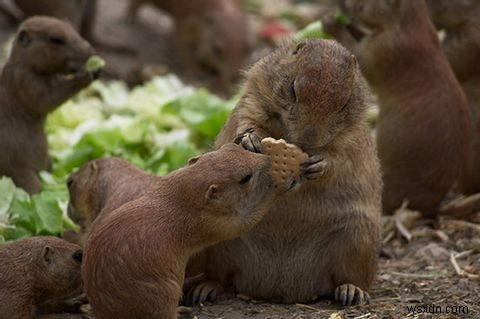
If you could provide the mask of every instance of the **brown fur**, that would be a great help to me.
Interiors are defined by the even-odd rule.
[[[91,46],[79,36],[69,24],[54,18],[40,17],[35,17],[27,20],[20,26],[16,36],[11,54],[2,72],[0,80],[0,144],[3,154],[0,158],[0,175],[6,175],[12,177],[16,185],[32,193],[40,191],[40,184],[36,172],[50,169],[50,159],[48,155],[46,136],[43,129],[45,119],[48,114],[89,84],[92,80],[92,75],[86,72],[83,67],[86,60],[93,52]],[[69,79],[61,76],[68,73],[73,73],[73,78]]]
[[[96,11],[95,8],[96,4],[96,0],[37,0],[33,1],[29,0],[15,0],[13,1],[26,17],[29,17],[39,15],[49,16],[69,21],[86,39],[91,39],[93,23]]]
[[[33,237],[19,241],[0,245],[0,313],[2,318],[28,319],[37,318],[37,314],[42,313],[42,304],[50,304],[54,302],[59,302],[80,294],[82,286],[80,269],[82,254],[79,246],[54,237]],[[51,316],[39,316],[39,318],[54,318]]]
[[[104,158],[89,162],[70,176],[67,182],[70,195],[70,200],[68,208],[68,215],[75,223],[81,227],[81,232],[84,236],[89,233],[90,227],[94,220],[100,216],[104,217],[122,205],[143,195],[149,190],[154,181],[158,179],[159,177],[146,173],[127,161],[119,158]],[[83,246],[85,238],[81,238],[80,243]]]
[[[348,284],[355,285],[355,300],[347,300],[344,295],[336,298],[345,303],[363,302],[363,292],[359,289],[368,290],[375,276],[379,238],[379,230],[381,182],[378,161],[371,141],[363,125],[366,89],[354,57],[335,41],[318,40],[284,46],[254,65],[248,74],[243,96],[216,142],[217,148],[228,142],[241,139],[244,145],[247,130],[251,140],[267,137],[283,138],[288,142],[298,145],[313,158],[323,158],[328,164],[322,177],[304,182],[295,193],[285,196],[276,203],[262,221],[253,230],[236,240],[216,245],[208,253],[208,278],[219,280],[226,287],[230,286],[236,292],[257,298],[289,303],[306,302],[321,296],[331,296],[336,288]]]
[[[394,0],[388,1],[366,0],[344,0],[345,12],[352,17],[353,25],[350,29],[358,28],[364,32],[363,37],[358,33],[349,33],[347,28],[327,23],[327,30],[356,54],[370,85],[378,96],[380,111],[377,132],[378,152],[382,166],[384,183],[383,204],[384,211],[391,213],[406,199],[411,209],[419,210],[427,215],[437,215],[439,204],[455,185],[463,186],[471,128],[466,99],[440,47],[436,32],[429,20],[426,7],[423,1],[413,0]]]
[[[272,201],[275,193],[272,179],[269,173],[271,165],[269,157],[242,150],[238,145],[230,144],[215,152],[208,153],[193,160],[189,166],[171,173],[158,181],[151,191],[138,199],[124,205],[103,219],[96,221],[86,245],[83,273],[87,293],[97,319],[130,319],[177,318],[176,308],[180,298],[186,264],[190,256],[201,249],[218,241],[232,239],[249,229],[260,220]]]
[[[244,65],[249,52],[247,22],[247,18],[240,5],[238,0],[131,0],[128,15],[133,20],[140,6],[146,3],[150,3],[169,14],[175,19],[175,37],[179,51],[188,70],[208,72],[217,77],[219,85],[225,86],[231,83],[238,76],[239,70]]]
[[[446,0],[427,0],[431,15],[433,21],[438,28],[446,30],[446,37],[443,43],[443,48],[452,68],[461,84],[467,96],[469,103],[474,131],[471,147],[468,175],[468,180],[467,193],[474,193],[480,192],[480,65],[479,61],[480,51],[480,2],[475,0],[458,0],[454,1]]]

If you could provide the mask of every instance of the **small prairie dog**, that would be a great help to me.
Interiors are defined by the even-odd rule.
[[[79,246],[54,237],[32,237],[15,242],[0,245],[0,312],[1,318],[9,319],[46,318],[55,318],[39,315],[43,312],[42,305],[57,302],[80,295],[82,289],[81,270],[82,252]]]
[[[37,193],[40,189],[40,183],[37,175],[38,171],[50,169],[50,159],[48,153],[46,136],[43,128],[47,115],[81,90],[90,84],[94,77],[84,69],[84,65],[88,58],[93,54],[93,50],[89,43],[82,39],[69,23],[53,18],[47,17],[34,17],[28,19],[20,25],[15,38],[10,56],[4,67],[0,77],[0,147],[3,151],[0,161],[0,175],[5,175],[11,177],[17,186],[22,188],[31,193]]]
[[[68,208],[68,215],[75,223],[81,227],[81,238],[79,242],[83,246],[86,234],[87,235],[93,222],[101,215],[102,218],[124,204],[145,194],[153,183],[158,177],[147,173],[125,160],[119,158],[111,157],[91,161],[84,165],[76,172],[70,175],[67,181],[70,197]]]
[[[185,270],[188,259],[203,248],[222,240],[230,240],[250,229],[260,221],[277,192],[270,174],[271,161],[268,156],[247,152],[237,145],[229,144],[219,150],[192,159],[187,167],[177,170],[158,180],[145,195],[120,207],[104,218],[96,221],[86,244],[83,274],[87,294],[97,319],[130,319],[177,318],[177,306],[181,296]]]

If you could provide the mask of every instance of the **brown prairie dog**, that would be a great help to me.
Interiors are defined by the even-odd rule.
[[[86,245],[83,272],[86,291],[97,319],[124,319],[177,318],[176,308],[180,299],[186,264],[191,256],[203,248],[222,240],[230,240],[251,228],[260,221],[277,192],[270,174],[271,161],[269,157],[246,151],[234,144],[229,144],[217,151],[211,152],[191,160],[189,166],[175,171],[159,180],[145,195],[120,207],[104,218],[96,221]]]
[[[429,19],[424,1],[406,0],[379,1],[374,0],[342,0],[344,12],[351,17],[352,25],[347,28],[331,21],[326,23],[327,30],[349,49],[357,55],[367,80],[378,97],[380,110],[377,132],[378,153],[382,167],[384,183],[383,204],[384,211],[391,213],[400,206],[405,199],[409,202],[409,207],[429,216],[437,215],[440,202],[457,186],[456,192],[462,192],[465,181],[466,166],[471,132],[471,126],[466,98],[448,63],[440,47],[436,32]]]
[[[0,311],[1,317],[7,319],[54,318],[54,316],[41,316],[43,304],[62,301],[80,294],[82,289],[81,274],[80,270],[82,258],[82,253],[79,246],[54,237],[33,237],[14,242],[0,245],[0,301]]]
[[[430,13],[431,19],[439,29],[445,29],[446,33],[446,37],[443,43],[443,49],[455,74],[468,98],[474,130],[471,146],[468,178],[467,193],[473,193],[480,192],[480,64],[477,62],[480,55],[480,2],[473,0],[457,1],[433,0],[426,0]]]
[[[46,136],[43,129],[44,124],[47,114],[54,110],[71,97],[90,84],[94,77],[83,68],[86,60],[93,54],[93,50],[89,43],[82,39],[70,24],[54,18],[44,17],[32,17],[21,24],[16,35],[11,54],[0,76],[0,138],[0,144],[3,154],[0,158],[0,175],[6,175],[11,177],[17,186],[23,188],[30,193],[37,193],[40,189],[40,184],[36,173],[41,170],[50,170],[50,159],[48,155]]]
[[[75,223],[81,227],[81,236],[79,244],[83,245],[86,237],[94,220],[102,216],[102,218],[122,205],[143,195],[149,190],[154,181],[160,178],[143,171],[127,161],[119,158],[111,157],[91,161],[84,165],[76,172],[70,175],[67,183],[70,195],[70,200],[68,208],[68,215]]]
[[[192,73],[208,73],[216,78],[219,86],[227,86],[238,77],[239,71],[246,61],[249,53],[249,44],[247,18],[238,0],[131,0],[128,14],[129,20],[134,20],[138,10],[143,4],[150,3],[169,14],[175,19],[175,36],[177,47],[186,68]]]
[[[306,179],[296,192],[283,197],[277,201],[258,225],[239,239],[218,244],[207,251],[207,278],[218,281],[225,287],[257,299],[268,299],[286,303],[307,302],[321,296],[333,296],[345,305],[368,301],[368,290],[375,276],[377,264],[377,249],[379,245],[379,228],[381,184],[379,166],[372,143],[363,125],[367,90],[354,57],[337,42],[322,40],[284,45],[254,65],[247,75],[243,96],[216,141],[217,148],[228,142],[236,141],[251,151],[260,151],[260,140],[266,137],[281,138],[302,148],[311,158],[302,166],[302,173]]]

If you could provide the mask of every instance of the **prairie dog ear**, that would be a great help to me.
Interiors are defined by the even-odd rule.
[[[219,196],[218,191],[219,186],[215,184],[211,184],[213,185],[210,185],[205,195],[205,203],[208,204],[212,202],[213,201],[218,200]]]
[[[91,180],[96,176],[99,169],[98,165],[96,161],[89,161],[85,168],[81,168],[77,171],[74,173],[70,174],[70,175],[67,180],[67,185],[69,189],[71,188],[74,183],[76,183],[76,181],[80,181],[80,183],[86,183],[86,182]]]
[[[193,157],[188,160],[188,165],[192,165],[196,163],[200,158],[203,155],[200,155]]]
[[[26,47],[30,44],[31,40],[31,37],[28,31],[24,30],[21,30],[18,34],[17,36],[18,42],[22,47]]]
[[[96,161],[92,161],[88,164],[88,168],[92,171],[94,172],[98,170],[98,166]]]
[[[94,177],[97,176],[99,169],[99,167],[96,160],[92,161],[90,161],[87,165],[87,169],[88,175],[87,173],[88,179],[89,180],[90,180]]]
[[[43,262],[47,265],[51,264],[53,260],[53,249],[52,247],[47,245],[42,250],[42,258]]]

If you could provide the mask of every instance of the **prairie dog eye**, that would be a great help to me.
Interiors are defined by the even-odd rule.
[[[292,55],[297,55],[298,53],[306,44],[305,42],[302,42],[298,44],[295,49],[292,53]]]
[[[83,256],[83,255],[82,251],[77,251],[73,253],[72,258],[77,262],[82,262]]]
[[[50,43],[57,45],[63,45],[65,44],[65,40],[59,37],[50,37],[49,39]]]
[[[241,179],[240,184],[246,184],[251,180],[252,176],[252,174],[249,174],[247,175]]]

